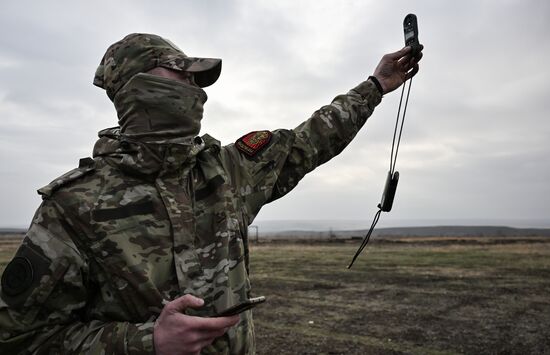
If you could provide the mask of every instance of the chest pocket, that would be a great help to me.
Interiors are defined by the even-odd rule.
[[[102,301],[110,312],[118,313],[125,312],[120,315],[136,321],[145,321],[149,315],[149,307],[161,304],[163,297],[160,292],[162,288],[172,276],[173,257],[171,252],[172,242],[170,230],[170,224],[162,203],[156,203],[150,198],[144,198],[137,201],[117,206],[111,200],[91,212],[95,240],[90,241],[89,247],[99,269],[100,274],[96,275],[98,284],[102,287]]]
[[[166,230],[168,218],[165,209],[161,203],[154,203],[151,198],[143,198],[141,200],[114,207],[100,207],[91,211],[91,223],[93,227],[96,240],[92,241],[92,244],[101,243],[108,244],[111,242],[119,245],[124,248],[129,247],[133,249],[129,244],[138,244],[140,248],[145,249],[149,246],[148,239],[154,238],[158,234],[165,234],[170,232]],[[109,205],[116,205],[115,203],[109,202]],[[108,252],[115,252],[112,250],[104,250]]]
[[[195,243],[197,247],[197,253],[204,268],[214,267],[221,260],[225,259],[233,263],[242,260],[244,255],[243,230],[244,222],[242,218],[242,213],[239,213],[240,207],[240,202],[235,192],[230,185],[224,182],[215,187],[206,197],[199,195],[195,195],[196,238]],[[202,189],[211,189],[207,184]],[[200,185],[196,191],[201,191]]]
[[[195,171],[196,180],[194,184],[194,208],[196,237],[195,244],[202,267],[207,269],[217,266],[220,260],[235,260],[242,256],[244,251],[241,229],[242,219],[239,212],[240,204],[229,177],[223,166],[219,157],[216,152],[207,150],[198,155],[198,167]]]

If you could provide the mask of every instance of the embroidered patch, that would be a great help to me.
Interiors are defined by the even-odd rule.
[[[34,278],[33,274],[34,274],[33,268],[31,263],[26,257],[15,257],[7,266],[2,276],[1,283],[3,292],[9,296],[16,296],[24,292],[32,285]]]
[[[237,148],[242,152],[248,156],[252,157],[265,148],[270,141],[273,134],[269,131],[265,130],[263,131],[256,131],[249,133],[242,137],[235,143]]]

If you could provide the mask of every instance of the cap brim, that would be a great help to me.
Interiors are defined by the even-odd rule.
[[[217,58],[202,58],[182,56],[178,58],[171,58],[167,61],[161,62],[160,66],[166,67],[175,70],[185,71],[193,73],[196,84],[201,87],[206,87],[215,83],[219,77],[221,73],[222,60]]]
[[[221,73],[222,63],[222,59],[212,58],[188,58],[193,62],[186,70],[190,72],[194,73],[194,79],[196,84],[201,87],[206,87],[211,85],[215,83],[218,79]]]

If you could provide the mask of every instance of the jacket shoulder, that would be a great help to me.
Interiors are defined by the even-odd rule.
[[[236,142],[222,147],[226,150],[234,157],[245,164],[250,161],[253,164],[269,160],[275,160],[283,153],[288,152],[291,145],[294,139],[294,131],[286,129],[279,129],[272,131],[265,130],[259,131],[252,131],[240,137]]]
[[[96,164],[93,159],[88,157],[80,159],[78,167],[66,173],[55,179],[47,185],[37,190],[38,194],[44,199],[51,197],[55,192],[64,186],[81,178],[95,171],[96,169]]]

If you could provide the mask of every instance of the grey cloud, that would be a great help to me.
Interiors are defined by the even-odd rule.
[[[420,38],[427,45],[419,76],[415,78],[398,164],[403,177],[398,190],[398,203],[390,218],[480,218],[547,217],[550,168],[545,162],[550,150],[547,140],[550,130],[548,94],[550,71],[545,63],[550,51],[546,25],[550,3],[540,0],[497,3],[472,1],[411,3],[404,1],[388,3],[356,1],[253,2],[251,1],[171,1],[160,4],[143,1],[77,3],[66,1],[42,3],[7,2],[0,13],[0,37],[0,158],[2,162],[0,194],[13,205],[1,204],[0,225],[26,225],[39,200],[34,190],[75,165],[79,157],[89,155],[98,129],[116,124],[115,111],[103,92],[91,84],[93,73],[107,46],[130,32],[154,32],[171,39],[190,55],[220,57],[225,61],[221,79],[210,89],[203,129],[228,144],[252,129],[292,128],[339,93],[345,92],[371,74],[381,55],[402,46],[401,18],[408,12],[416,12],[420,22]],[[399,92],[389,93],[346,152],[304,179],[293,193],[261,211],[260,219],[318,218],[370,218],[383,189]]]

